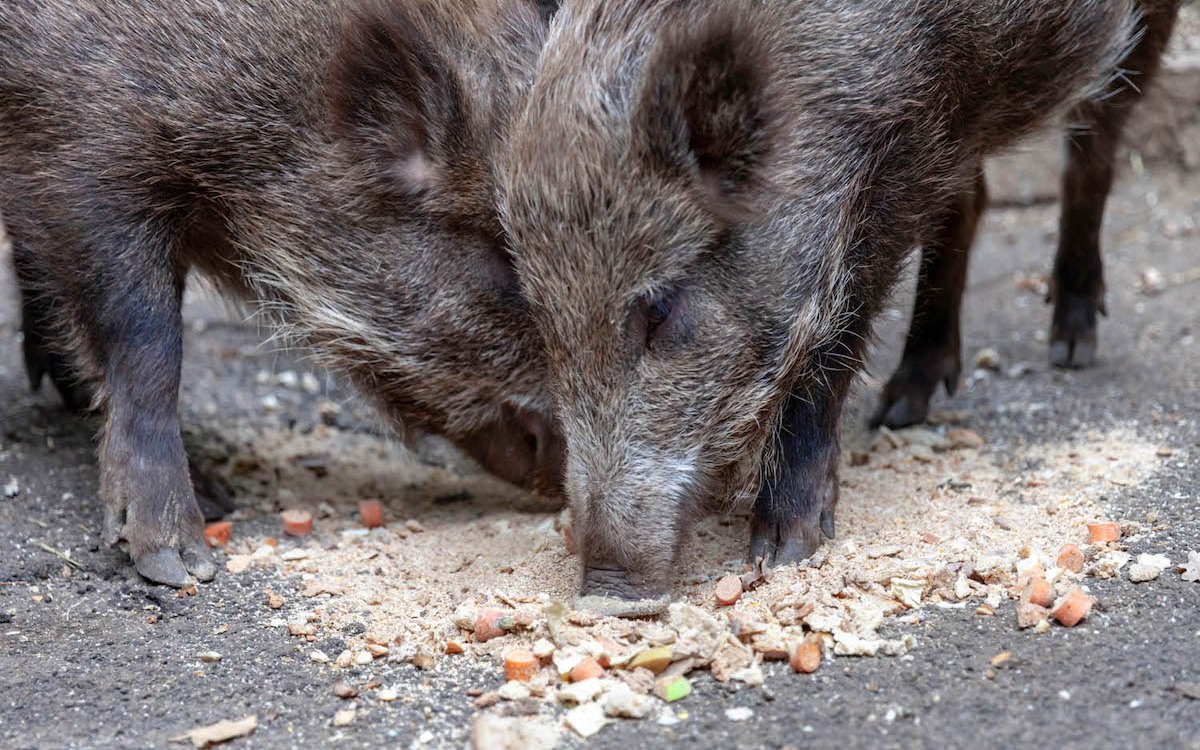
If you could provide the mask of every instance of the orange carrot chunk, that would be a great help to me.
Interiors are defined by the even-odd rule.
[[[737,602],[741,595],[742,591],[742,582],[738,576],[728,575],[719,579],[716,585],[716,599],[719,606],[729,606]]]
[[[792,651],[790,658],[790,665],[795,672],[810,673],[817,671],[822,659],[822,644],[818,637],[808,637],[799,643]]]
[[[1083,592],[1081,588],[1075,587],[1057,602],[1050,614],[1065,627],[1073,627],[1087,616],[1094,603],[1094,599]]]
[[[581,682],[585,680],[599,677],[604,674],[604,670],[594,657],[586,657],[571,669],[569,675],[572,682]]]
[[[524,682],[531,680],[540,668],[540,661],[526,648],[514,648],[505,653],[505,675],[507,680],[514,680]]]
[[[1120,528],[1118,524],[1114,522],[1099,522],[1087,524],[1089,532],[1089,543],[1105,543],[1118,541],[1120,537]]]
[[[212,547],[225,546],[229,541],[232,529],[232,522],[226,520],[212,523],[206,526],[204,532],[204,537],[208,546]]]
[[[385,525],[385,521],[383,507],[379,500],[361,500],[358,504],[361,525],[366,528],[377,528]]]
[[[301,509],[290,509],[282,512],[281,517],[284,533],[293,536],[301,537],[306,536],[311,533],[313,526],[313,520],[312,515],[309,511]]]
[[[1057,560],[1057,565],[1062,568],[1077,573],[1081,572],[1084,566],[1085,558],[1081,549],[1076,544],[1066,544],[1060,550]]]

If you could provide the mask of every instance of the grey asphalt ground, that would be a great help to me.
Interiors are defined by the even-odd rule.
[[[400,701],[364,707],[351,727],[332,727],[332,713],[346,705],[331,693],[332,671],[307,661],[281,629],[264,627],[263,588],[290,596],[289,583],[261,570],[221,577],[189,598],[139,580],[122,552],[101,546],[93,442],[96,426],[66,414],[52,393],[30,394],[20,360],[15,297],[7,279],[0,279],[0,485],[15,476],[21,489],[15,498],[0,497],[0,747],[163,747],[175,733],[209,722],[255,712],[260,728],[234,747],[463,747],[469,742],[471,706],[465,687],[499,685],[497,670],[442,667],[426,673],[407,665],[374,664],[355,673],[400,686]],[[809,677],[769,670],[766,689],[731,692],[704,676],[683,705],[689,717],[673,727],[623,721],[588,742],[591,747],[763,747],[1200,748],[1200,701],[1177,688],[1200,680],[1200,586],[1170,572],[1139,586],[1123,580],[1089,582],[1102,605],[1082,626],[1034,636],[1016,631],[1011,602],[995,617],[976,617],[965,611],[933,611],[915,631],[921,646],[904,659],[839,659]],[[968,426],[987,432],[990,450],[1001,453],[1017,445],[1068,439],[1089,429],[1122,425],[1178,452],[1149,486],[1115,489],[1107,500],[1115,516],[1144,521],[1153,512],[1162,528],[1133,550],[1162,552],[1177,560],[1200,548],[1200,192],[1200,175],[1166,162],[1125,158],[1104,231],[1110,314],[1101,324],[1101,358],[1094,369],[1062,373],[1045,364],[1049,308],[1013,283],[1017,275],[1049,271],[1058,209],[1037,191],[1053,193],[1054,174],[1037,150],[998,166],[997,183],[1034,185],[1034,204],[1022,207],[1015,191],[989,213],[973,261],[964,318],[965,352],[996,348],[1006,364],[1029,363],[1025,373],[967,378],[956,397],[939,396],[937,405],[969,412]],[[305,367],[259,344],[265,335],[203,299],[189,307],[182,416],[189,432],[204,441],[240,423],[292,422],[301,430],[318,422],[314,396],[289,391],[279,413],[261,410],[261,396],[279,391],[255,382],[256,372]],[[883,378],[898,359],[910,293],[907,286],[882,324],[870,372]],[[867,439],[864,423],[876,392],[870,384],[860,388],[846,418],[847,440]],[[1183,281],[1153,297],[1139,292],[1139,275],[1150,266]],[[64,563],[38,545],[69,551],[83,568],[64,577]],[[746,705],[756,712],[749,722],[729,723],[723,709]],[[990,678],[985,675],[990,657],[1008,649],[1014,656]],[[347,410],[342,427],[360,430],[368,421]],[[218,664],[201,663],[195,654],[211,649],[224,655]],[[337,638],[316,645],[337,654]]]

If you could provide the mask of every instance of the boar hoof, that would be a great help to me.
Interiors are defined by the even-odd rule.
[[[821,512],[819,522],[815,524],[807,521],[795,521],[788,523],[754,523],[751,533],[750,550],[748,560],[753,565],[760,557],[768,567],[801,563],[811,558],[820,548],[822,533],[832,539],[834,528],[832,511]]]
[[[182,529],[175,533],[156,524],[152,526],[122,522],[124,514],[106,508],[103,524],[103,539],[112,546],[122,537],[129,542],[130,553],[136,568],[143,577],[153,582],[179,588],[185,587],[199,581],[209,582],[215,578],[217,570],[211,554],[201,537],[198,519],[195,534]],[[177,543],[163,541],[171,538],[179,539]]]
[[[198,581],[212,581],[216,574],[216,567],[208,550],[201,545],[185,545],[181,551],[168,548],[157,549],[135,558],[135,567],[143,577],[153,582],[181,589]]]
[[[929,407],[929,397],[922,398],[903,396],[894,401],[888,401],[885,397],[876,413],[871,420],[871,427],[876,428],[882,425],[894,429],[905,427],[924,422],[927,416]]]
[[[1098,305],[1091,296],[1064,294],[1055,301],[1050,343],[1050,363],[1059,368],[1084,368],[1095,364],[1097,346],[1097,312],[1103,312],[1103,307]]]
[[[928,414],[929,404],[940,382],[951,396],[956,392],[961,369],[960,357],[955,346],[951,351],[906,351],[903,360],[883,390],[878,408],[869,421],[872,428],[883,426],[896,429],[924,422]]]
[[[141,556],[135,562],[136,568],[143,577],[154,582],[178,588],[186,587],[193,581],[184,564],[180,555],[176,550],[168,549],[161,549]]]
[[[820,528],[825,537],[832,540],[836,538],[836,534],[834,514],[832,510],[822,510],[820,517]]]

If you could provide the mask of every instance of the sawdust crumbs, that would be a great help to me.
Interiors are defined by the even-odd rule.
[[[1019,598],[1019,572],[1035,568],[1060,589],[1077,584],[1081,575],[1055,566],[1061,545],[1078,543],[1090,558],[1082,575],[1111,573],[1122,564],[1117,547],[1087,545],[1086,522],[1107,518],[1103,497],[1144,483],[1161,464],[1155,447],[1129,430],[1085,434],[1070,443],[991,448],[973,431],[954,427],[882,432],[869,452],[848,454],[842,468],[837,540],[821,549],[813,567],[779,569],[744,592],[735,606],[717,607],[713,584],[724,574],[745,572],[746,521],[740,517],[714,517],[697,526],[680,562],[676,598],[694,607],[673,606],[669,617],[631,622],[570,612],[579,568],[565,546],[558,512],[515,510],[530,504],[519,492],[479,474],[430,465],[400,446],[373,437],[321,430],[305,435],[287,432],[243,434],[243,446],[224,466],[226,477],[260,497],[257,513],[308,506],[317,518],[312,536],[271,543],[237,534],[228,552],[231,571],[257,564],[300,579],[307,609],[287,622],[291,634],[306,639],[358,631],[334,662],[343,667],[385,657],[433,668],[440,660],[482,658],[501,663],[502,652],[518,645],[530,648],[562,674],[591,653],[614,667],[649,647],[673,644],[675,667],[684,655],[692,661],[682,669],[710,667],[718,678],[760,683],[762,659],[786,659],[791,648],[814,633],[834,656],[900,654],[919,645],[904,627],[919,622],[926,606],[961,609],[963,617],[994,614],[1004,600]],[[366,530],[355,515],[360,499],[382,499],[387,524]],[[478,643],[471,631],[489,607],[507,616],[496,621],[506,635]],[[696,639],[712,622],[722,631],[708,644]],[[898,638],[881,638],[880,627],[890,619]],[[642,680],[641,693],[652,691],[653,680]],[[1125,524],[1127,534],[1139,532],[1135,524]]]

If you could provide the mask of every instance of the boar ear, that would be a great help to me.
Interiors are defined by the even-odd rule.
[[[333,131],[349,146],[351,157],[383,183],[385,189],[411,195],[434,189],[439,182],[439,164],[445,164],[444,151],[450,149],[454,125],[466,122],[465,102],[459,79],[435,42],[437,35],[430,21],[422,18],[412,3],[367,3],[363,9],[353,11],[343,26],[341,41],[332,64],[330,83],[334,114]]]
[[[772,142],[772,118],[767,101],[769,69],[764,40],[748,23],[729,14],[715,14],[700,24],[678,29],[665,40],[648,61],[637,117],[642,128],[649,160],[671,174],[694,180],[710,202],[713,212],[730,220],[744,213],[765,181],[765,161]]]

